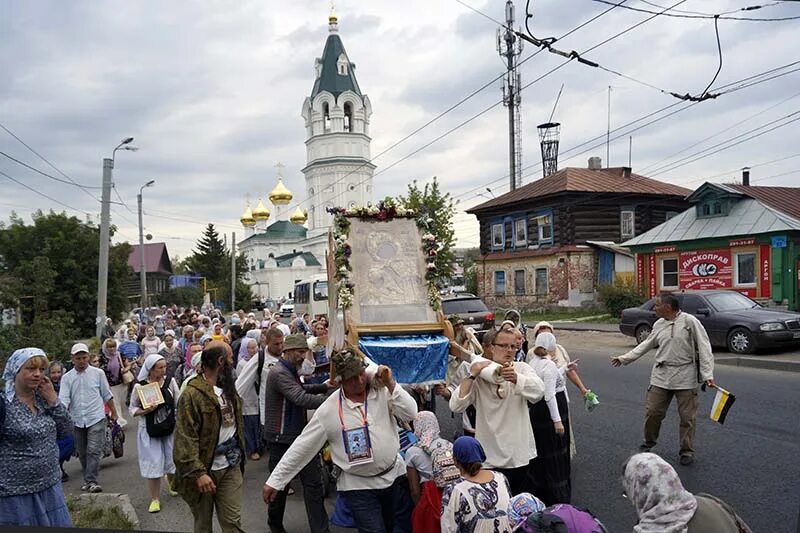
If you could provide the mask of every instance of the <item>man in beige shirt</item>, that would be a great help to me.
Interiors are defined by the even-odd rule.
[[[630,364],[656,347],[656,353],[646,400],[646,414],[644,430],[644,441],[640,447],[640,451],[648,451],[656,445],[661,425],[673,397],[677,399],[680,422],[680,464],[687,465],[693,464],[695,451],[693,445],[698,405],[697,384],[702,382],[714,386],[713,371],[714,364],[712,350],[706,331],[697,318],[690,314],[681,312],[677,298],[670,294],[663,294],[657,297],[654,310],[660,318],[654,323],[652,331],[648,338],[626,354],[610,358],[614,367]]]

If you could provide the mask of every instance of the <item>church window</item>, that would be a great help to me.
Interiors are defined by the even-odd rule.
[[[309,190],[309,198],[313,197],[314,195],[314,190],[315,189],[311,188]]]
[[[356,203],[354,202],[350,202],[349,207],[349,208],[353,208],[356,207]]]
[[[356,185],[352,183],[348,185],[348,190],[350,191],[354,191],[356,189]]]
[[[344,132],[351,132],[352,118],[352,105],[349,101],[344,104]]]
[[[338,59],[337,64],[337,70],[339,75],[346,76],[348,75],[348,62],[346,56],[343,54],[341,54]]]
[[[331,127],[329,107],[329,104],[326,102],[324,102],[322,107],[323,111],[324,123],[324,130],[326,131],[330,131]]]

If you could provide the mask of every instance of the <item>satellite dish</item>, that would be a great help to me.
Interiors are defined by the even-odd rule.
[[[152,234],[148,234],[150,233],[146,234],[145,239],[149,241],[152,240],[153,237]]]

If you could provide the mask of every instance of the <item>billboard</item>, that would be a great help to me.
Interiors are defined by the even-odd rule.
[[[682,252],[679,257],[679,286],[681,290],[702,290],[731,288],[733,271],[731,252],[729,248],[719,250],[713,250]]]

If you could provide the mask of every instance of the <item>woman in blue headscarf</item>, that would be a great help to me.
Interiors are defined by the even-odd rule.
[[[0,525],[21,525],[67,527],[72,525],[61,484],[61,475],[57,440],[71,433],[73,425],[66,408],[59,400],[52,383],[45,375],[48,363],[45,353],[39,348],[25,348],[13,352],[6,364],[3,374],[5,389],[0,398]]]

